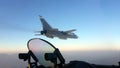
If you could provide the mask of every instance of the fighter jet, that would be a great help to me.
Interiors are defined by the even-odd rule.
[[[76,35],[73,33],[72,32],[77,30],[74,29],[66,31],[60,31],[56,28],[52,28],[51,25],[49,25],[45,19],[41,16],[39,16],[40,20],[42,24],[43,30],[41,31],[37,31],[35,32],[40,32],[40,34],[35,34],[38,35],[43,35],[49,38],[52,38],[57,37],[61,39],[65,39],[70,38],[77,39],[78,38],[77,35]]]

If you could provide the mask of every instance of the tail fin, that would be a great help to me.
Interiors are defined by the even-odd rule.
[[[52,28],[43,17],[39,15],[40,20],[43,26],[43,30],[47,30],[52,29]]]

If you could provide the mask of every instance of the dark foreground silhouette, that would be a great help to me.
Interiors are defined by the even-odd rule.
[[[28,68],[120,68],[120,62],[118,66],[114,65],[102,65],[92,64],[85,61],[71,61],[67,64],[65,64],[65,60],[61,53],[60,52],[58,48],[57,48],[47,41],[39,38],[32,38],[34,39],[30,39],[28,42],[27,46],[29,51],[27,52],[29,53],[20,53],[19,55],[19,59],[23,59],[24,61],[28,61]]]
[[[66,64],[62,67],[60,67],[58,64],[57,68],[116,68],[120,68],[120,66],[110,65],[102,65],[90,64],[86,62],[82,61],[71,61],[70,63]],[[41,65],[37,67],[40,68],[53,68],[51,67],[45,67]]]

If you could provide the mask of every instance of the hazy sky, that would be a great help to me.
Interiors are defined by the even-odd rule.
[[[120,0],[0,0],[0,47],[0,53],[8,52],[6,53],[13,52],[26,51],[27,49],[27,41],[32,38],[36,38],[36,37],[44,39],[49,41],[54,45],[62,50],[119,50],[120,48],[120,18]],[[38,17],[38,15],[40,15],[44,17],[49,23],[53,27],[58,28],[61,30],[77,29],[78,30],[74,32],[78,35],[79,38],[78,39],[74,39],[62,40],[57,38],[51,39],[44,36],[34,36],[35,33],[33,32],[36,31],[41,30],[42,26],[40,21]]]

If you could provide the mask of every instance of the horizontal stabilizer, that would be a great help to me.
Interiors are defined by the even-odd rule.
[[[38,36],[42,34],[40,34],[35,34],[35,36]]]
[[[76,31],[76,29],[71,29],[73,30],[64,31],[67,33],[73,33],[71,32]]]
[[[34,31],[34,33],[37,33],[42,31]]]

